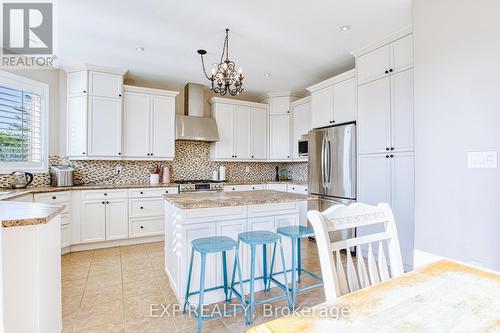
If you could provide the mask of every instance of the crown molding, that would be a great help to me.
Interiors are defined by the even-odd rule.
[[[350,53],[353,57],[358,57],[390,43],[396,40],[406,36],[413,33],[413,29],[412,24],[394,32],[382,39],[369,45],[351,52]]]

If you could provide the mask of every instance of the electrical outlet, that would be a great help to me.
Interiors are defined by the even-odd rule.
[[[118,174],[122,173],[123,169],[123,166],[119,164],[118,163],[115,167],[115,173]]]
[[[250,173],[250,169],[249,166],[246,166],[245,168],[245,172],[248,173]]]
[[[479,152],[468,152],[467,157],[467,166],[469,169],[474,168],[490,169],[492,168],[497,169],[497,151],[481,151]]]

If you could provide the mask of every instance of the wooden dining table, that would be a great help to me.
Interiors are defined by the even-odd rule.
[[[340,297],[330,304],[320,304],[312,309],[299,309],[291,315],[267,322],[249,329],[248,333],[300,333],[365,332],[500,332],[500,274],[447,260],[441,260],[398,277]]]

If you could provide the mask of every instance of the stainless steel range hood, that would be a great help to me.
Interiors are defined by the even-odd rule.
[[[195,141],[214,142],[219,140],[217,125],[214,118],[203,116],[204,103],[203,94],[203,85],[189,83],[185,86],[184,105],[184,115],[176,115],[176,140],[186,140]]]

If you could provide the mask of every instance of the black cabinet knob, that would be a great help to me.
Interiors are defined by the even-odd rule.
[[[254,158],[253,154],[251,157]]]
[[[169,193],[168,189],[167,191],[166,189],[165,193]]]
[[[390,72],[387,70],[386,69],[385,74],[388,74]]]
[[[143,191],[141,191],[140,193],[142,196],[143,192]]]
[[[143,205],[142,207],[141,205],[140,209],[144,209]]]
[[[252,187],[253,190],[255,190],[255,187]]]
[[[122,94],[117,95],[120,97],[122,97]]]
[[[393,69],[389,69],[389,72],[393,72]]]
[[[390,157],[391,158],[393,158],[395,156],[391,154]]]
[[[141,226],[140,225],[140,229],[143,229],[145,227]]]
[[[102,204],[105,204],[105,201],[102,201]]]
[[[107,196],[107,193],[104,193],[104,196]]]
[[[83,90],[83,93],[87,93],[87,91],[85,90]]]
[[[290,158],[290,156],[287,156],[287,158]]]
[[[391,149],[388,147],[385,148],[387,152],[388,151]]]
[[[106,201],[106,204],[109,204],[109,201]]]
[[[81,153],[84,155],[87,153],[83,152]]]
[[[121,152],[119,152],[118,155],[121,155]]]
[[[384,156],[387,158],[389,158],[389,155]]]
[[[235,189],[236,188],[232,188],[233,192]]]
[[[390,150],[392,151],[396,148],[393,147],[391,147]]]
[[[55,200],[56,198],[56,196],[53,196],[52,199]]]

